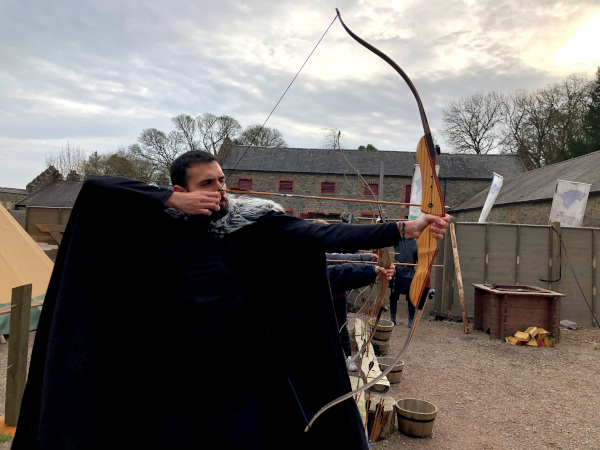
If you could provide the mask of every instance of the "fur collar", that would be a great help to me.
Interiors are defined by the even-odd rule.
[[[261,217],[272,211],[284,213],[285,211],[282,206],[275,202],[268,200],[247,196],[242,196],[238,198],[233,195],[227,195],[229,206],[229,213],[221,219],[210,223],[209,228],[210,233],[220,237],[238,230],[254,223]]]
[[[222,238],[225,234],[229,234],[253,223],[261,217],[272,211],[285,213],[284,207],[273,201],[247,196],[242,196],[238,198],[230,193],[227,197],[229,205],[229,213],[222,218],[216,221],[209,221],[208,228],[208,232],[214,235]],[[178,221],[187,221],[189,217],[184,213],[174,208],[168,208],[164,211],[174,219]],[[207,217],[205,216],[196,216],[199,217]]]

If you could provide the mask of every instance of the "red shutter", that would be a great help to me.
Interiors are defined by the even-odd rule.
[[[293,190],[294,184],[292,180],[280,180],[279,183],[279,192],[285,193],[289,193],[293,192]]]
[[[335,194],[335,182],[322,182],[321,185],[321,193],[324,194]]]
[[[411,193],[412,186],[411,184],[407,184],[405,187],[405,197],[404,202],[406,203],[410,203]]]
[[[379,195],[379,184],[377,183],[368,183],[368,187],[363,185],[363,194],[366,195],[375,195],[375,196]]]
[[[252,190],[253,188],[253,180],[251,179],[242,179],[242,178],[238,180],[238,188],[244,190]]]

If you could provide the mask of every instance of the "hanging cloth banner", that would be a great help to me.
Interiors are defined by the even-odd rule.
[[[483,208],[480,215],[478,223],[485,223],[488,215],[494,204],[500,190],[503,184],[503,176],[493,172],[494,177],[493,178],[492,184]]]
[[[415,164],[411,187],[411,192],[410,199],[409,203],[414,204],[421,204],[422,199],[421,182],[422,181],[420,169],[418,164]],[[418,206],[410,206],[409,209],[409,213],[408,220],[414,220],[422,215],[421,208]],[[436,164],[435,168],[438,175],[439,173],[440,166]]]
[[[554,221],[559,221],[561,226],[572,227],[578,227],[582,226],[584,216],[591,184],[568,181],[562,180],[558,180],[555,191],[549,219],[549,224]]]

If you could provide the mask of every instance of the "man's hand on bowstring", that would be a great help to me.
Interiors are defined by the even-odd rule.
[[[204,191],[182,192],[175,192],[165,201],[165,206],[172,207],[189,215],[212,215],[213,211],[219,211],[220,209],[219,203],[221,199],[221,194],[216,191]]]
[[[443,239],[451,217],[447,213],[444,217],[440,217],[426,213],[425,215],[411,221],[404,222],[404,239],[414,238],[418,238],[427,225],[430,225],[430,231],[436,239]],[[397,222],[400,231],[402,236],[402,222]]]

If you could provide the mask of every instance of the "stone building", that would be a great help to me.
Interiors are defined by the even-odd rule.
[[[34,193],[45,187],[47,185],[55,181],[63,180],[62,174],[53,166],[49,166],[33,180],[26,186],[27,191]]]
[[[509,178],[505,177],[503,185],[493,206],[487,218],[488,223],[509,223],[539,225],[548,225],[555,188],[558,180],[564,180],[591,184],[586,210],[583,222],[583,227],[600,227],[600,150],[586,155],[513,176]],[[490,188],[489,184],[481,192],[459,205],[453,210],[453,214],[459,222],[477,222]]]
[[[17,203],[25,199],[30,195],[29,191],[22,189],[0,187],[0,204],[9,211],[12,210]]]
[[[218,154],[219,161],[227,177],[227,187],[281,194],[281,198],[269,197],[283,205],[288,214],[303,218],[317,218],[337,220],[342,212],[348,211],[358,217],[372,217],[374,209],[366,203],[352,203],[293,197],[294,195],[349,198],[358,199],[376,199],[381,196],[382,201],[409,202],[412,178],[416,161],[416,152],[353,150],[344,150],[342,154],[339,150],[323,149],[271,148],[236,146],[225,143]],[[437,157],[436,164],[440,166],[439,177],[446,204],[452,208],[468,199],[489,185],[494,171],[508,177],[521,173],[525,170],[517,157],[509,155],[484,155],[442,154]],[[385,205],[385,213],[391,220],[406,218],[408,214],[408,206]],[[369,184],[370,189],[366,188],[356,175],[357,170]]]

